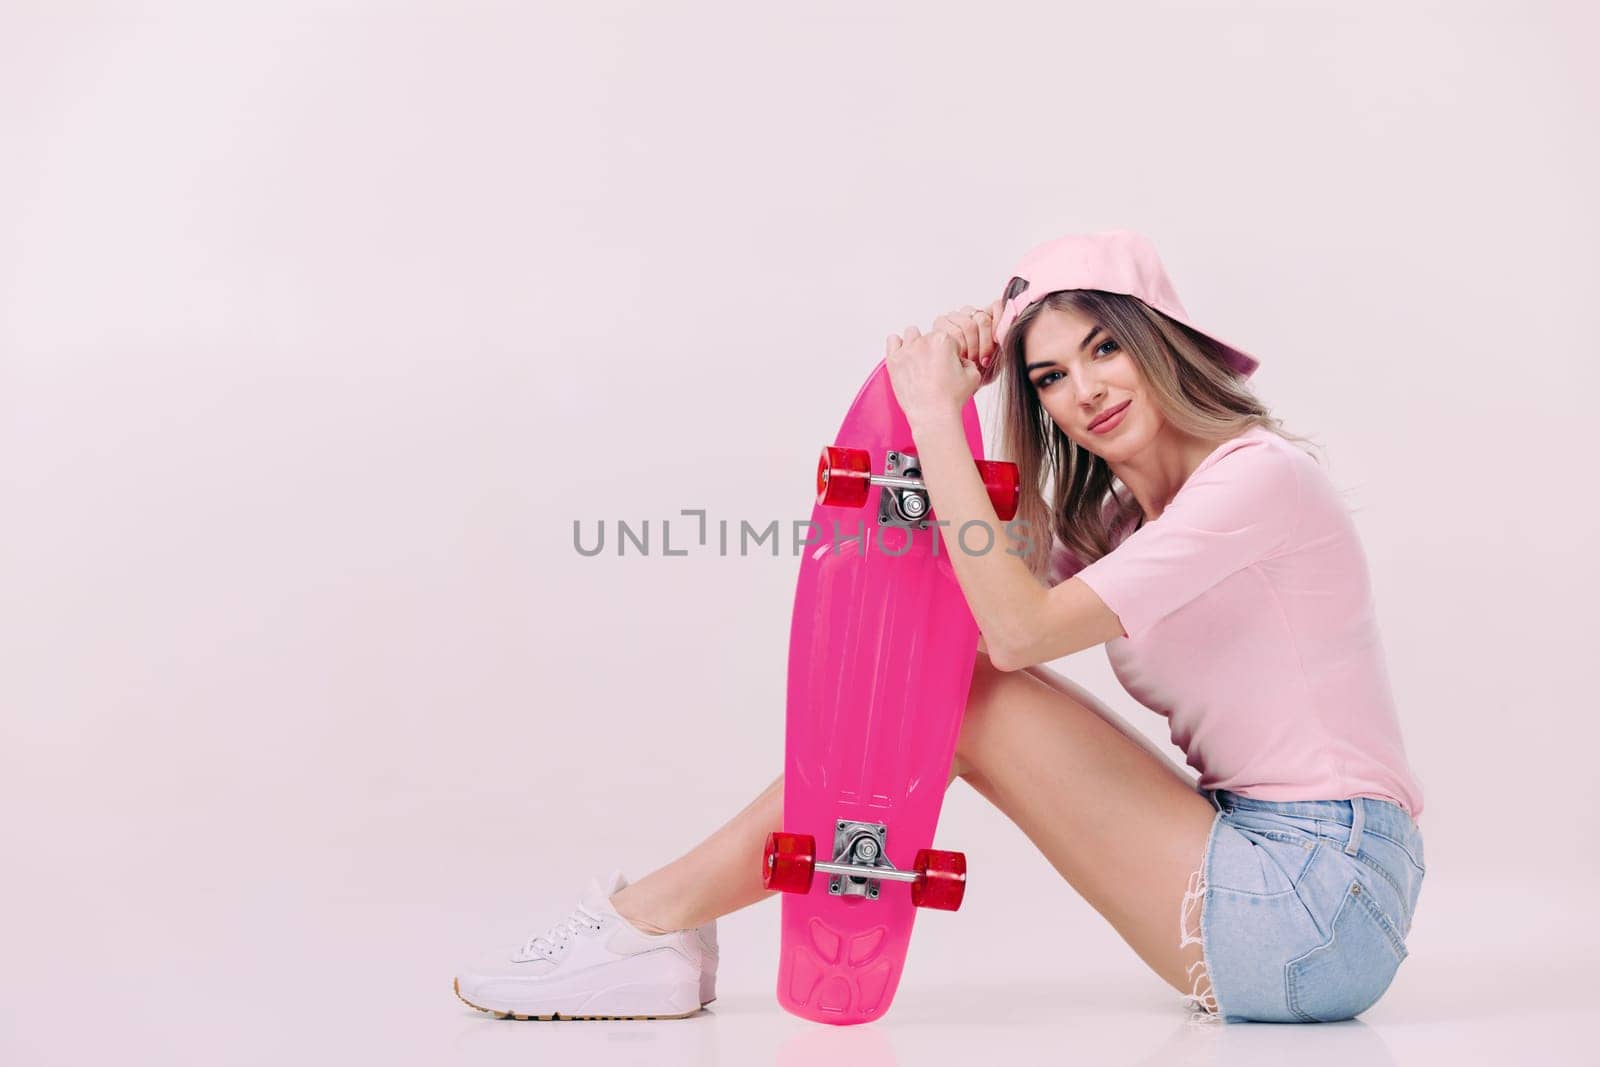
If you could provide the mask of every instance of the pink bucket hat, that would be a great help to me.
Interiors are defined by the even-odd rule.
[[[1152,308],[1206,336],[1216,345],[1220,359],[1242,377],[1249,377],[1259,365],[1257,359],[1194,325],[1184,310],[1150,239],[1126,228],[1087,234],[1072,234],[1038,245],[1022,256],[1006,289],[994,336],[999,346],[1017,317],[1028,306],[1057,290],[1092,289],[1135,296]]]

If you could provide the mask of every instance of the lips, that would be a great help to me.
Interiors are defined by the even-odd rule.
[[[1091,429],[1116,415],[1127,407],[1132,401],[1126,401],[1114,408],[1104,412],[1093,420],[1089,425]]]

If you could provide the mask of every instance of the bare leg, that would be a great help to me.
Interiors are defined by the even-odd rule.
[[[1200,868],[1215,809],[1184,774],[1108,710],[1097,706],[1086,694],[1043,666],[1003,673],[979,655],[957,746],[956,771],[1022,829],[1070,885],[1115,928],[1152,970],[1180,992],[1206,999],[1211,991],[1198,938],[1179,936],[1191,874]]]
[[[979,652],[952,769],[1018,825],[1077,892],[1097,910],[1156,973],[1180,992],[1209,994],[1209,981],[1193,978],[1203,950],[1195,938],[1180,939],[1180,920],[1191,873],[1199,869],[1214,810],[1183,771],[1083,690],[1044,667],[1001,673]],[[669,930],[693,927],[773,895],[762,886],[759,860],[767,833],[782,825],[782,775],[744,809],[689,853],[615,895],[611,901],[623,916],[648,929]]]
[[[610,902],[627,920],[648,931],[662,932],[699,926],[713,919],[778,894],[763,887],[760,861],[768,832],[782,828],[783,775],[779,777],[732,819],[688,853],[614,895]],[[956,776],[953,766],[950,781]]]
[[[619,913],[639,927],[656,932],[692,928],[774,894],[763,886],[760,862],[767,834],[782,827],[783,775],[778,778],[727,823],[685,855],[616,893],[610,900]]]

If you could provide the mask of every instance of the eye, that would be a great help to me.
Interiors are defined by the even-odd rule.
[[[1058,377],[1065,377],[1062,371],[1051,371],[1039,376],[1034,382],[1035,389],[1043,389],[1054,383]],[[1095,349],[1095,354],[1099,355],[1107,349],[1120,350],[1120,346],[1113,340],[1107,340]]]

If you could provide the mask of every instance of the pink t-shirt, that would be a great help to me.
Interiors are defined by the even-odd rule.
[[[1199,788],[1228,790],[1262,800],[1347,799],[1358,795],[1395,801],[1417,820],[1424,800],[1405,756],[1376,618],[1366,559],[1355,528],[1324,469],[1293,442],[1254,426],[1215,449],[1195,470],[1160,516],[1121,538],[1110,553],[1087,566],[1057,540],[1051,559],[1051,585],[1077,576],[1118,616],[1126,633],[1105,643],[1109,660],[1120,681],[1140,703],[1168,719],[1171,738],[1199,774]]]

